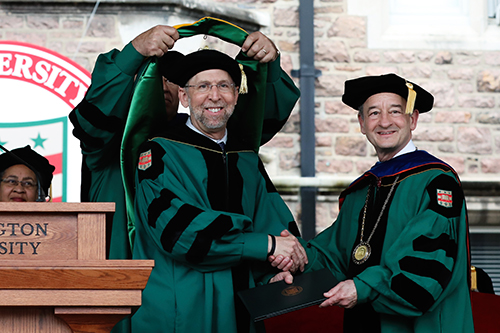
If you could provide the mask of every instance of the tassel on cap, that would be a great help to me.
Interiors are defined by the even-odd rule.
[[[241,74],[241,82],[239,92],[239,94],[244,94],[248,93],[248,90],[247,77],[244,71],[243,66],[242,64],[238,64],[240,68]]]
[[[406,108],[405,113],[408,114],[412,114],[414,110],[415,102],[417,93],[416,95],[416,93],[414,89],[413,91],[413,86],[410,82],[406,82],[406,86],[408,87],[408,94]]]
[[[477,272],[475,267],[473,266],[471,266],[471,291],[478,291],[477,284]]]
[[[385,92],[397,94],[407,101],[407,110],[401,111],[410,113],[417,109],[420,114],[431,110],[434,103],[434,97],[427,91],[415,83],[411,83],[396,74],[390,73],[390,74],[361,77],[345,81],[344,92],[342,98],[342,102],[356,110],[371,96],[376,94]]]

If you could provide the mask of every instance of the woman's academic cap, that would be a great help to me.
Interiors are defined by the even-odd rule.
[[[55,168],[47,159],[33,150],[29,145],[22,148],[13,149],[0,155],[0,172],[2,172],[14,165],[21,164],[25,165],[41,177],[39,179],[42,189],[47,193],[50,186]]]

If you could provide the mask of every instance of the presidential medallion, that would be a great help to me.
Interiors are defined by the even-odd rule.
[[[369,257],[371,253],[371,248],[369,244],[364,242],[363,242],[359,244],[358,244],[353,251],[352,256],[353,261],[354,263],[359,265],[364,263]]]

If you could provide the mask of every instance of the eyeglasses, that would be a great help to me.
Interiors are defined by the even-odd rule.
[[[1,179],[1,180],[6,186],[11,187],[17,187],[20,183],[23,188],[25,188],[30,189],[36,186],[37,186],[37,184],[31,181],[20,181],[16,179]]]
[[[236,84],[232,84],[225,82],[217,84],[215,84],[202,83],[195,85],[187,85],[184,87],[190,87],[194,88],[195,92],[200,93],[207,93],[211,91],[212,87],[217,87],[218,91],[222,93],[227,93],[234,89],[235,85]]]

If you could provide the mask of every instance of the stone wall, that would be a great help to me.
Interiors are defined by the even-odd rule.
[[[340,102],[344,80],[358,76],[394,72],[420,84],[435,96],[435,109],[421,116],[413,137],[417,146],[436,155],[452,165],[462,177],[471,206],[471,224],[499,225],[496,218],[500,206],[497,201],[500,166],[500,52],[479,50],[415,49],[371,49],[367,47],[367,18],[347,14],[347,0],[315,0],[314,5],[315,67],[323,73],[316,81],[315,115],[316,133],[316,182],[322,184],[318,190],[317,221],[318,231],[330,224],[337,215],[337,199],[339,191],[376,161],[374,150],[360,133],[355,112]],[[149,17],[151,26],[158,22],[170,22],[173,15],[186,18],[186,23],[208,15],[232,21],[250,30],[260,29],[274,40],[282,52],[282,65],[290,74],[293,69],[299,69],[299,0],[222,0],[209,2],[173,0],[169,1],[102,1],[85,35],[83,35],[96,1],[39,1],[35,3],[20,0],[0,2],[0,39],[22,41],[46,47],[74,59],[91,72],[98,54],[114,48],[121,49],[133,36],[124,41],[124,27],[132,27],[137,35]],[[300,210],[297,180],[300,174],[300,112],[298,104],[284,130],[262,149],[262,156],[270,174],[299,220]]]

